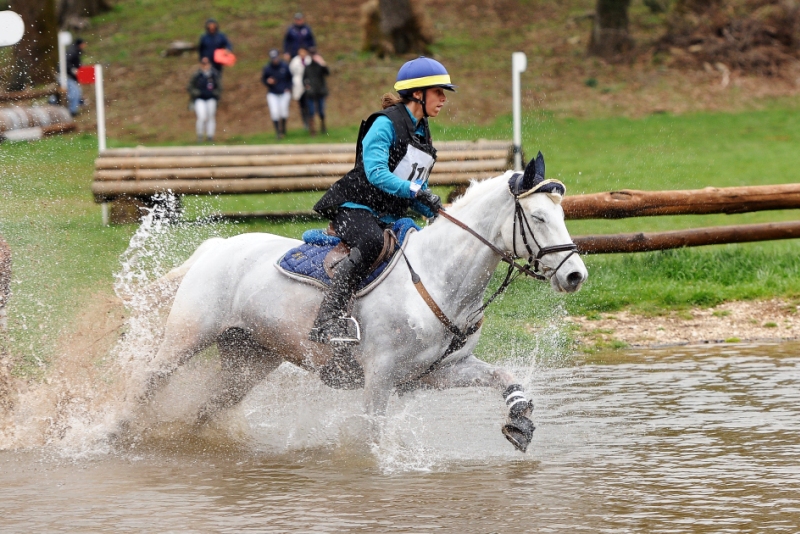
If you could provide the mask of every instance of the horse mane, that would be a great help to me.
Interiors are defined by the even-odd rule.
[[[457,208],[470,203],[476,199],[484,198],[489,191],[495,186],[499,178],[505,177],[508,173],[504,173],[503,175],[481,180],[474,179],[470,181],[470,183],[467,189],[462,196],[459,197],[453,202],[452,207]]]
[[[508,187],[507,184],[510,174],[514,171],[508,171],[503,174],[492,178],[488,178],[481,180],[472,179],[470,184],[464,194],[455,200],[452,205],[453,208],[459,208],[472,202],[476,199],[483,198],[494,188],[497,187],[497,182],[502,179],[503,186],[507,191]],[[560,194],[547,192],[546,194],[556,205],[560,204],[563,198]]]

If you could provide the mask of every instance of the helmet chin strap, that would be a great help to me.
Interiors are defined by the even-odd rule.
[[[422,105],[423,114],[424,118],[428,118],[429,116],[426,105],[426,101],[427,91],[431,88],[427,87],[421,89],[422,93],[422,98],[420,99],[415,98],[413,95],[409,97],[409,100],[419,103]]]

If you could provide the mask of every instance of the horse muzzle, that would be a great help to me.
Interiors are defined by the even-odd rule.
[[[567,293],[573,293],[579,291],[588,277],[588,272],[583,262],[577,255],[574,255],[556,271],[551,278],[551,283],[556,291]]]

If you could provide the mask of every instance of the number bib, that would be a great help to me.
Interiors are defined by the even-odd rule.
[[[422,187],[426,184],[435,160],[432,156],[412,145],[408,145],[406,154],[393,171],[394,175],[404,180],[408,180]]]

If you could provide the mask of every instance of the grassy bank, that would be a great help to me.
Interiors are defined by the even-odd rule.
[[[742,74],[732,65],[729,83],[723,88],[720,72],[712,68],[679,69],[683,54],[655,50],[653,45],[665,31],[668,13],[654,14],[641,2],[633,2],[629,9],[631,35],[638,45],[635,54],[624,63],[608,63],[586,56],[592,21],[584,14],[595,9],[595,0],[567,0],[560,2],[540,0],[481,0],[459,1],[429,0],[424,3],[434,25],[435,40],[430,53],[445,64],[459,88],[446,121],[454,125],[489,124],[511,108],[510,57],[515,50],[528,54],[528,68],[522,78],[523,107],[545,109],[561,117],[641,116],[660,111],[682,113],[709,110],[738,111],[763,107],[768,98],[797,96],[798,65],[787,65],[780,76],[767,78]],[[271,129],[260,74],[270,48],[279,48],[293,12],[302,9],[317,38],[319,49],[331,67],[328,124],[335,127],[351,125],[377,105],[380,94],[391,89],[398,67],[412,56],[381,59],[361,51],[361,0],[318,0],[301,4],[276,0],[115,0],[113,11],[92,19],[92,26],[80,35],[88,41],[85,62],[104,64],[109,135],[141,143],[193,141],[194,114],[189,110],[185,87],[198,59],[193,52],[174,58],[160,55],[173,40],[196,42],[208,17],[215,17],[232,42],[238,59],[236,66],[225,70],[223,95],[217,115],[219,139],[228,142]],[[289,124],[290,131],[299,128],[299,117],[293,104]]]
[[[96,140],[90,135],[55,137],[33,144],[0,146],[0,231],[8,240],[15,256],[9,344],[28,369],[50,358],[57,339],[96,293],[112,293],[113,274],[120,270],[120,258],[137,227],[132,226],[100,227],[100,212],[89,192]],[[800,137],[800,118],[786,108],[736,114],[656,115],[640,119],[560,120],[543,113],[526,116],[524,145],[530,154],[540,148],[546,155],[549,176],[562,179],[572,194],[624,188],[669,189],[799,182],[796,144]],[[553,309],[584,315],[630,307],[645,314],[694,305],[708,306],[727,300],[800,295],[800,268],[796,240],[626,255],[586,257],[591,279],[579,295],[556,296],[538,282],[519,281],[488,314],[481,350],[486,355],[500,354],[517,347],[531,347],[531,328],[540,328],[553,321]],[[800,213],[796,210],[727,216],[668,217],[611,221],[573,221],[568,224],[572,235],[669,229],[696,226],[797,219]],[[265,222],[182,227],[173,230],[158,253],[163,263],[181,262],[198,243],[210,235],[230,235],[250,231],[267,231],[295,237],[319,222],[270,224]],[[186,199],[189,218],[236,209],[308,209],[320,193]],[[506,117],[487,127],[436,127],[437,139],[509,138],[510,120]],[[356,133],[352,127],[332,131],[332,139],[352,141]],[[562,342],[566,338],[553,334],[551,342]],[[241,142],[264,141],[257,136]]]

